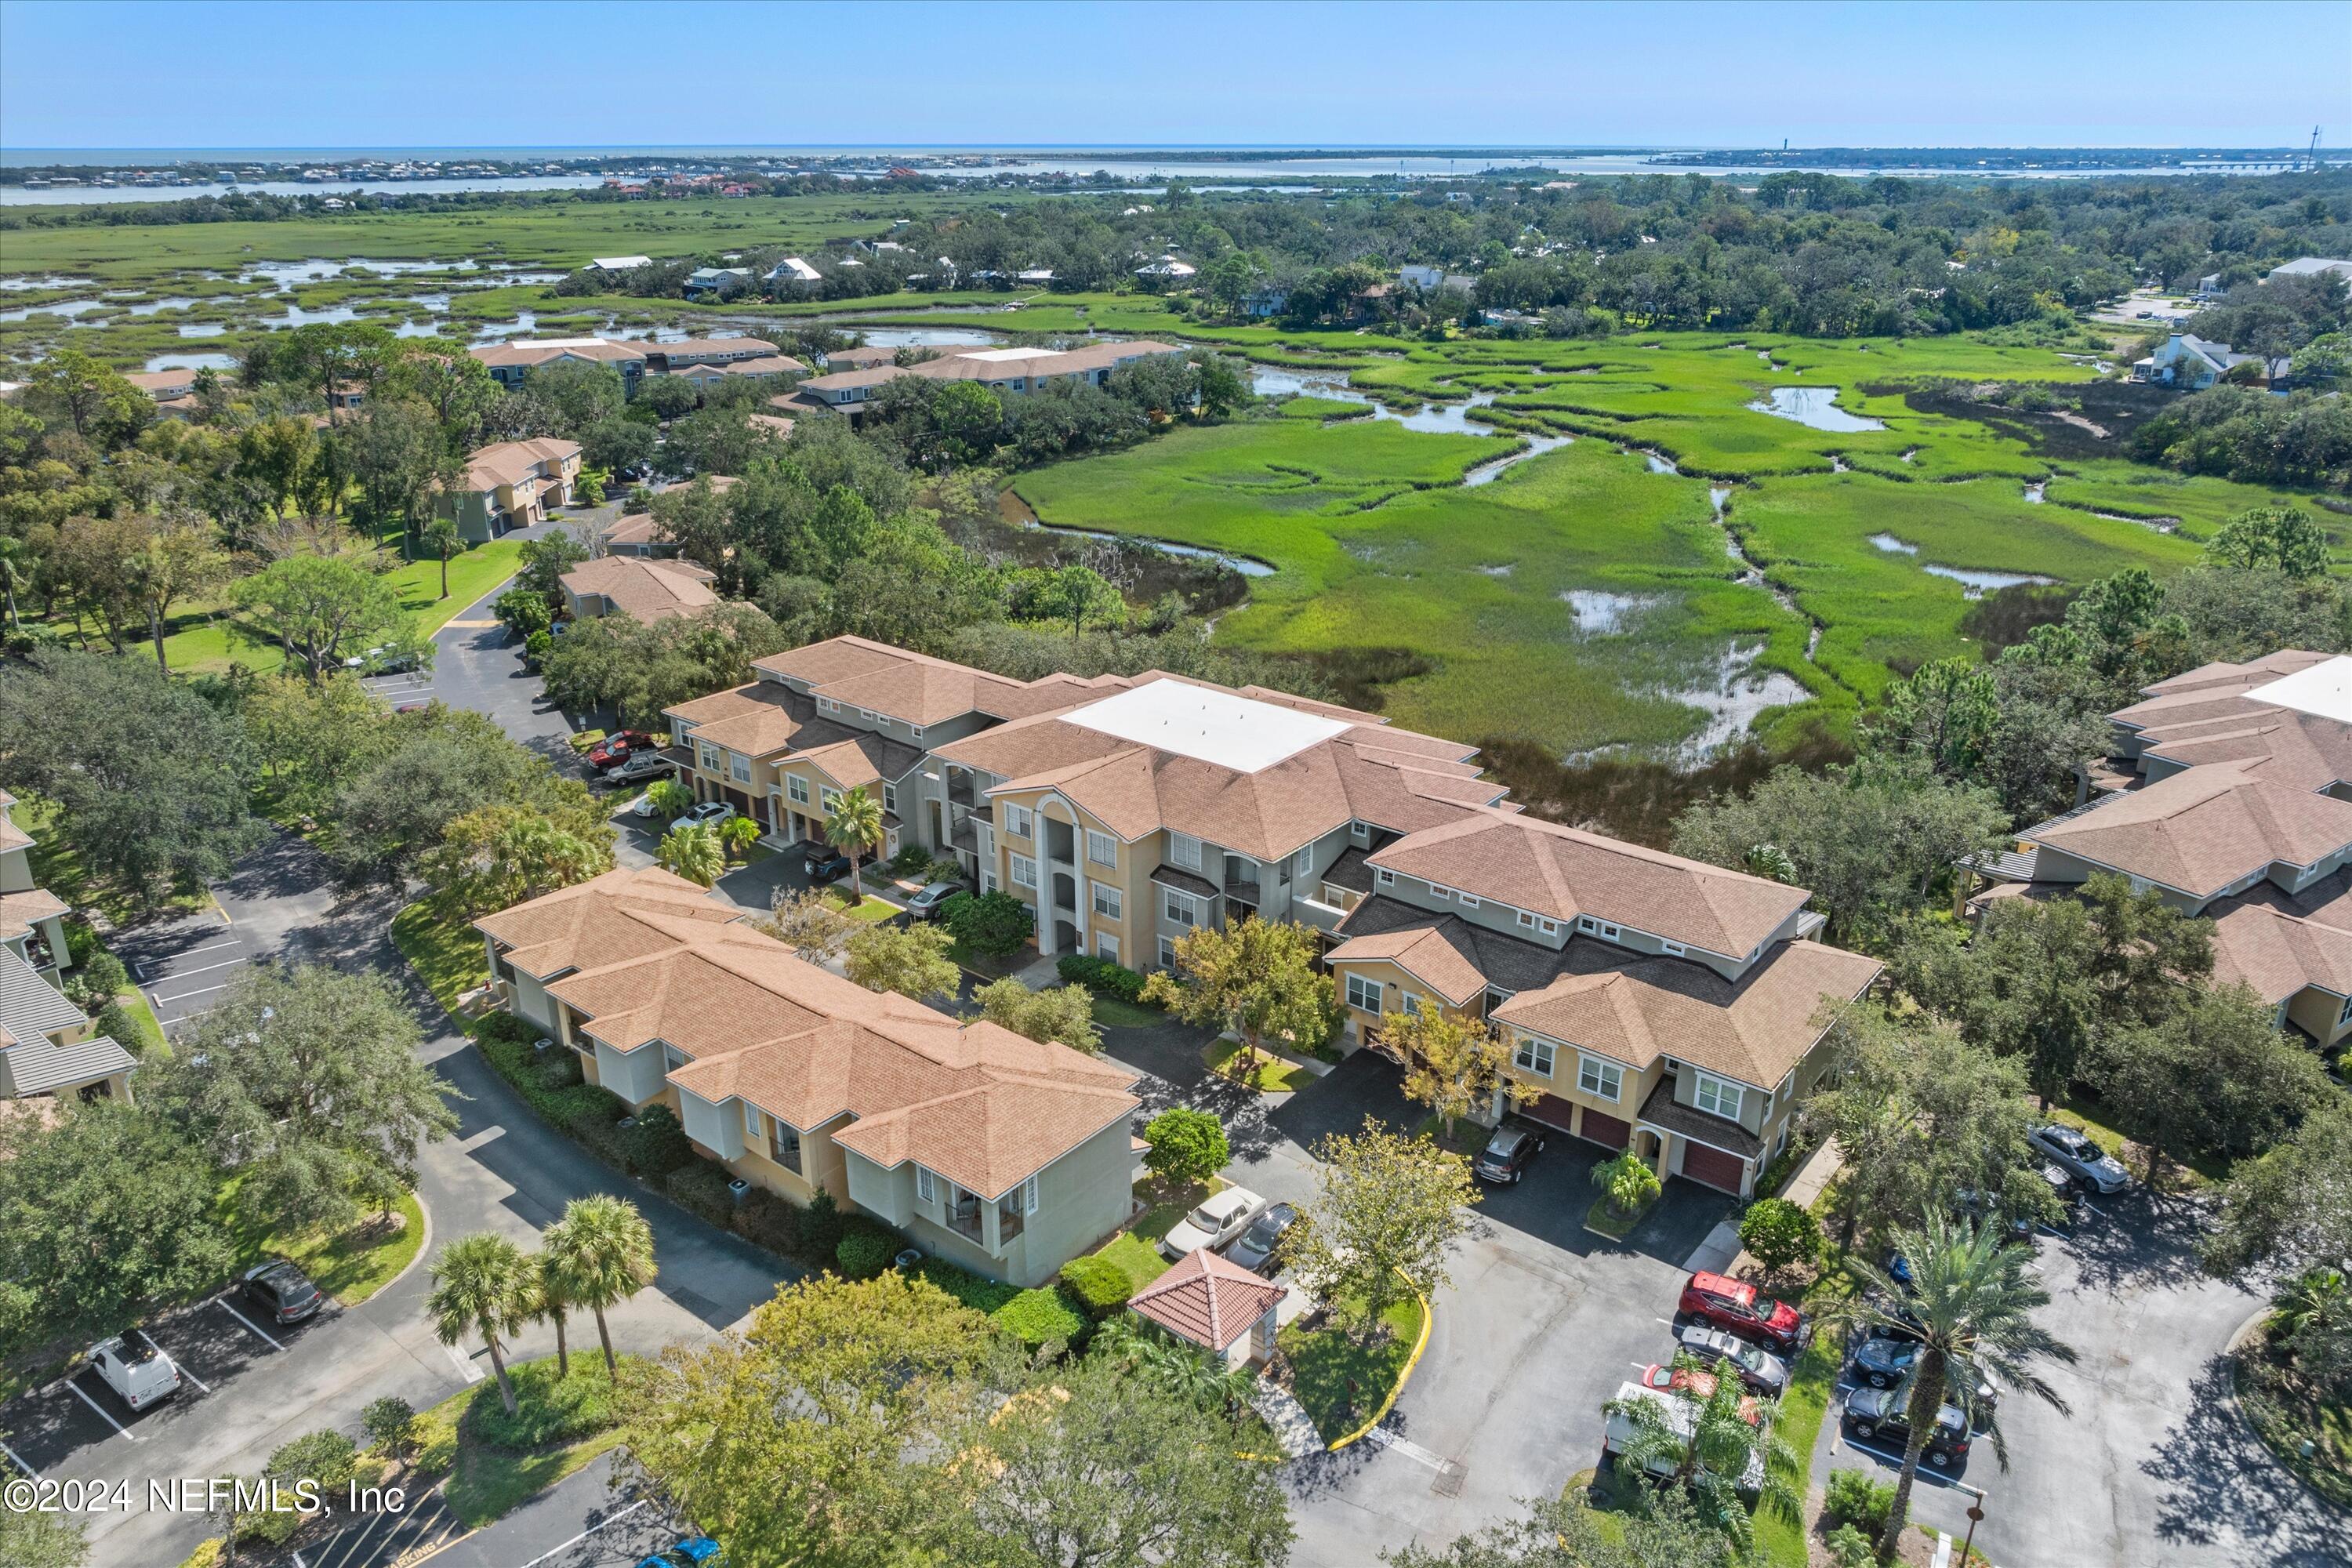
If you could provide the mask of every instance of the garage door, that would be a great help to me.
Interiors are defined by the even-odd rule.
[[[1573,1133],[1575,1125],[1575,1105],[1550,1094],[1544,1094],[1518,1109],[1522,1115],[1564,1132]]]
[[[1580,1134],[1588,1140],[1613,1149],[1623,1150],[1630,1144],[1632,1129],[1630,1122],[1585,1108]]]
[[[1732,1154],[1696,1142],[1685,1142],[1682,1144],[1681,1173],[1693,1180],[1736,1194],[1739,1191],[1745,1172],[1745,1163]]]

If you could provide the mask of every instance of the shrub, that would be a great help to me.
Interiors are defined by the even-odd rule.
[[[1133,1291],[1132,1282],[1124,1269],[1099,1256],[1083,1256],[1066,1262],[1059,1270],[1061,1285],[1093,1321],[1099,1322],[1124,1310]]]
[[[1769,1269],[1776,1271],[1818,1257],[1822,1240],[1819,1225],[1805,1207],[1783,1198],[1765,1198],[1753,1203],[1741,1219],[1738,1234],[1744,1248]]]
[[[800,1247],[797,1256],[817,1268],[833,1267],[837,1261],[837,1249],[846,1231],[846,1223],[830,1192],[820,1185],[800,1217]]]
[[[669,1173],[664,1184],[670,1197],[682,1207],[710,1223],[725,1229],[731,1225],[734,1205],[730,1187],[730,1176],[721,1165],[697,1157]]]
[[[1871,1568],[1875,1562],[1875,1551],[1872,1539],[1852,1524],[1844,1524],[1829,1535],[1825,1543],[1838,1568]]]
[[[1081,984],[1095,994],[1130,1003],[1139,1003],[1146,977],[1113,961],[1091,955],[1069,953],[1057,960],[1057,972],[1064,982]]]
[[[1874,1480],[1869,1472],[1857,1469],[1832,1470],[1827,1481],[1824,1507],[1824,1516],[1835,1522],[1858,1529],[1874,1539],[1883,1532],[1895,1501],[1895,1488],[1893,1482]]]
[[[915,1268],[914,1274],[930,1283],[961,1305],[977,1311],[992,1315],[1023,1293],[1019,1288],[982,1278],[941,1258],[926,1258]]]
[[[485,1015],[476,1025],[477,1041],[530,1045],[545,1032],[512,1012],[499,1011]]]
[[[320,1430],[305,1435],[282,1446],[271,1455],[264,1472],[268,1478],[289,1483],[308,1479],[317,1482],[321,1491],[343,1492],[356,1474],[357,1447],[352,1439],[334,1430]]]
[[[940,917],[952,937],[974,952],[986,956],[1005,956],[1016,951],[1034,934],[1034,920],[1029,906],[1006,893],[1000,891],[981,895],[961,894],[947,900]]]
[[[101,1003],[117,995],[130,985],[128,971],[121,960],[102,947],[97,947],[79,963],[77,972],[72,978],[89,1001]]]
[[[594,1117],[587,1117],[568,1124],[569,1131],[590,1152],[616,1169],[625,1169],[627,1164],[626,1134],[614,1123]]]
[[[600,1355],[574,1355],[569,1378],[558,1379],[556,1363],[551,1359],[511,1365],[509,1372],[517,1390],[517,1412],[507,1415],[495,1381],[482,1382],[460,1418],[461,1430],[478,1442],[503,1449],[520,1451],[578,1440],[611,1427],[618,1418],[615,1391]]]
[[[1590,1174],[1592,1184],[1602,1189],[1612,1209],[1621,1215],[1632,1214],[1660,1194],[1662,1184],[1655,1171],[1645,1162],[1629,1152],[1594,1167]]]
[[[909,875],[919,869],[927,868],[932,863],[929,848],[909,841],[889,862],[889,867],[895,872],[902,876]]]
[[[583,1083],[583,1078],[576,1054],[569,1050],[556,1051],[551,1050],[538,1068],[538,1082],[542,1089],[553,1093]]]
[[[284,1508],[266,1511],[238,1514],[236,1521],[236,1534],[240,1542],[258,1541],[272,1546],[282,1546],[306,1521],[307,1516],[294,1509],[290,1497]]]
[[[888,1237],[872,1229],[861,1227],[848,1231],[835,1247],[835,1260],[842,1274],[851,1280],[873,1279],[887,1268],[895,1250]]]
[[[772,1191],[755,1185],[737,1208],[732,1219],[735,1231],[751,1242],[783,1256],[796,1252],[800,1239],[800,1209]]]
[[[1146,1128],[1143,1136],[1150,1148],[1144,1158],[1145,1165],[1159,1181],[1180,1186],[1208,1180],[1231,1159],[1228,1141],[1219,1120],[1212,1113],[1184,1107],[1173,1107],[1156,1115]]]
[[[152,1045],[142,1023],[119,1003],[109,1001],[98,1013],[96,1021],[98,1033],[112,1039],[135,1054],[142,1054]]]
[[[1041,1288],[1020,1291],[992,1314],[997,1323],[1032,1352],[1055,1343],[1068,1345],[1087,1335],[1088,1321],[1056,1288]]]
[[[625,1131],[624,1144],[629,1171],[642,1176],[665,1176],[695,1158],[691,1145],[675,1114],[663,1105],[654,1104],[638,1113],[634,1123]]]
[[[421,1437],[420,1425],[412,1405],[397,1396],[386,1396],[372,1402],[362,1413],[362,1424],[372,1447],[388,1458],[404,1459],[415,1450]]]
[[[69,966],[79,969],[86,965],[92,955],[102,950],[103,944],[95,931],[84,923],[70,921],[64,923],[67,951],[66,956]]]

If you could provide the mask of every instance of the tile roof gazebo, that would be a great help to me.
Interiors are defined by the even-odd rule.
[[[1211,1351],[1238,1368],[1267,1360],[1274,1349],[1277,1308],[1289,1292],[1287,1287],[1263,1278],[1203,1248],[1192,1252],[1129,1300],[1132,1311],[1181,1339]]]

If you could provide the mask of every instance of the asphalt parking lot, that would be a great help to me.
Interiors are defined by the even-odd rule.
[[[209,908],[172,921],[139,927],[114,939],[115,951],[129,967],[133,981],[144,994],[167,1034],[186,1019],[211,1008],[256,955],[256,944],[216,909]]]

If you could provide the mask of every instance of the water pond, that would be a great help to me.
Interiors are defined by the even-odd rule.
[[[1853,433],[1884,430],[1884,421],[1850,414],[1835,406],[1834,401],[1841,388],[1833,386],[1784,386],[1772,388],[1767,397],[1746,405],[1748,409],[1800,423],[1811,428],[1833,433]]]

